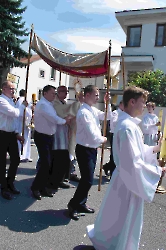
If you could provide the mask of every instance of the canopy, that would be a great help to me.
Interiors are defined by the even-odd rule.
[[[52,47],[40,38],[34,33],[33,39],[31,44],[31,48],[48,64],[53,68],[60,71],[74,76],[85,77],[95,77],[108,74],[107,73],[108,67],[108,52],[107,50],[99,53],[87,53],[71,54],[64,52]]]

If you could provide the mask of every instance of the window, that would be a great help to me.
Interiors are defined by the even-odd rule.
[[[166,44],[166,24],[157,24],[156,29],[156,39],[155,46],[165,46]]]
[[[38,89],[38,100],[40,100],[42,96],[42,89]]]
[[[45,71],[40,69],[39,72],[39,77],[40,77],[44,78],[45,76]]]
[[[141,38],[141,33],[142,27],[141,25],[139,26],[129,26],[127,32],[127,46],[130,47],[138,47],[140,46]]]
[[[55,80],[55,69],[53,68],[51,68],[50,79],[51,80],[55,81],[53,80]]]

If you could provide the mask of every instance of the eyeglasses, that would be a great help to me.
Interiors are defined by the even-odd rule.
[[[63,91],[59,91],[65,93],[69,93],[69,91],[63,90],[65,91],[61,90]]]
[[[5,87],[5,88],[16,91],[16,88],[9,87]]]

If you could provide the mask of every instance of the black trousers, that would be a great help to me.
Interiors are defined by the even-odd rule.
[[[43,190],[48,185],[50,178],[50,172],[52,161],[52,153],[53,139],[53,135],[48,135],[40,133],[39,134],[36,130],[34,133],[34,141],[36,145],[38,151],[40,162],[40,166],[31,187],[34,190]]]
[[[110,149],[110,159],[108,163],[107,163],[103,166],[106,170],[110,170],[110,172],[111,176],[114,170],[115,170],[116,166],[114,162],[113,155],[113,133],[110,133],[109,139],[111,148]]]
[[[62,150],[52,150],[52,152],[53,158],[51,171],[50,176],[51,174],[50,181],[51,185],[52,183],[53,188],[58,188],[59,183],[63,181],[66,177],[69,178],[70,168],[70,162],[69,151],[64,149],[65,150],[60,149]]]
[[[76,147],[76,155],[79,167],[80,172],[81,174],[81,178],[79,182],[78,186],[75,193],[73,197],[69,202],[72,207],[76,209],[79,207],[87,206],[86,205],[88,194],[88,193],[93,183],[93,178],[96,164],[97,156],[97,149],[90,148],[77,144]]]
[[[7,188],[7,183],[12,183],[14,182],[18,166],[20,162],[19,152],[18,149],[18,145],[17,141],[16,134],[11,132],[0,131],[0,177],[1,189],[3,189]],[[8,151],[10,158],[10,164],[8,172],[7,179],[6,178],[6,155]]]

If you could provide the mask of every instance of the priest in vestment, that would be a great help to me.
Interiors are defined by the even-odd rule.
[[[59,86],[57,90],[57,95],[53,103],[53,105],[56,111],[58,116],[62,118],[67,117],[72,117],[71,121],[69,125],[57,125],[57,129],[55,135],[54,134],[53,153],[53,164],[51,178],[51,182],[56,189],[57,185],[62,188],[66,188],[70,187],[69,185],[63,182],[66,177],[70,178],[70,155],[74,156],[75,155],[76,135],[76,116],[77,112],[81,105],[81,103],[77,101],[71,104],[67,104],[65,100],[67,96],[68,91],[66,87],[67,86]]]
[[[143,214],[144,200],[151,202],[153,199],[162,171],[165,172],[165,167],[161,168],[158,164],[157,160],[154,162],[153,154],[157,153],[160,149],[161,143],[161,138],[158,145],[154,146],[145,145],[143,141],[143,135],[138,125],[141,120],[136,117],[143,113],[147,93],[143,90],[133,86],[126,89],[123,94],[124,112],[119,118],[117,125],[114,132],[113,145],[113,155],[116,166],[98,214],[94,224],[87,226],[88,235],[96,250],[138,250],[140,237],[143,223]]]

